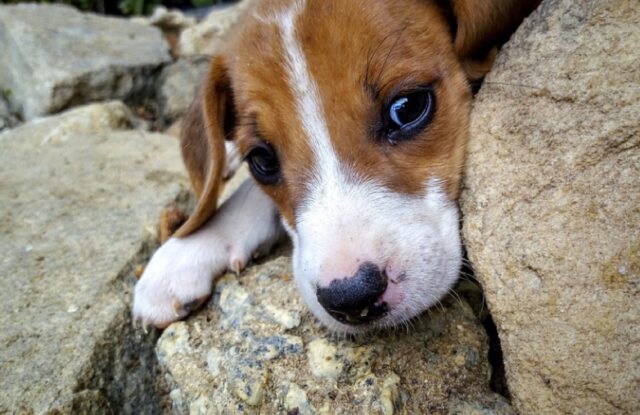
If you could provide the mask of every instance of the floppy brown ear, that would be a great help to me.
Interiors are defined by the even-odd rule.
[[[504,43],[527,15],[528,15],[537,7],[541,0],[450,0],[450,7],[453,14],[454,38],[454,47],[471,81],[480,79],[490,70],[496,55],[497,47]]]
[[[216,57],[212,61],[203,86],[198,93],[189,111],[184,120],[180,137],[183,160],[187,169],[198,200],[195,210],[188,219],[176,232],[173,236],[180,237],[185,237],[197,230],[214,214],[217,207],[218,197],[222,189],[222,178],[225,161],[225,149],[224,140],[231,137],[233,133],[234,116],[233,101],[227,70],[222,57]]]

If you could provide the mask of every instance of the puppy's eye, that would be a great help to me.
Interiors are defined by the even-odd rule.
[[[386,133],[390,141],[394,142],[404,138],[408,138],[412,135],[418,132],[430,122],[435,108],[434,95],[430,87],[426,87],[410,93],[404,94],[394,97],[386,110],[386,117],[387,122]]]
[[[280,165],[276,154],[273,148],[270,144],[264,142],[251,150],[246,157],[248,163],[252,174],[256,180],[264,184],[276,184],[281,178]]]

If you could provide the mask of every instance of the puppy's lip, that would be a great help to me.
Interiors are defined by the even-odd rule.
[[[372,305],[364,308],[361,311],[358,315],[351,315],[333,310],[328,311],[331,316],[341,323],[349,325],[362,325],[376,321],[386,315],[389,310],[389,307],[387,303],[383,301],[378,301]]]
[[[403,303],[404,297],[402,290],[402,283],[406,280],[406,276],[404,273],[394,278],[389,278],[389,283],[386,290],[380,297],[379,302],[383,302],[386,303],[389,309],[394,309]]]

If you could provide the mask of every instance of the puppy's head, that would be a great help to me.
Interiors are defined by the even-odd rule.
[[[334,331],[352,331],[395,325],[416,315],[438,301],[456,281],[461,261],[457,201],[471,99],[469,81],[483,76],[490,66],[493,47],[534,5],[508,0],[476,1],[384,0],[266,0],[250,10],[223,53],[214,59],[204,88],[190,116],[203,122],[188,122],[183,139],[185,160],[200,201],[194,213],[178,234],[185,235],[196,229],[214,213],[224,158],[224,139],[233,140],[249,164],[254,178],[279,207],[283,222],[294,243],[294,273],[301,292],[314,314]]]

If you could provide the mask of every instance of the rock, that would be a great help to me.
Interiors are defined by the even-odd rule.
[[[163,6],[157,6],[151,16],[147,17],[133,17],[130,21],[140,24],[150,26],[155,26],[161,30],[170,47],[171,52],[173,56],[177,56],[177,45],[180,34],[183,30],[196,24],[196,18],[186,16],[178,9],[169,10]]]
[[[314,377],[319,378],[337,379],[344,369],[344,363],[334,357],[338,355],[338,350],[334,344],[323,338],[312,340],[308,345],[308,352],[307,357],[310,371]]]
[[[232,26],[236,23],[244,12],[251,4],[253,0],[243,0],[236,4],[210,12],[204,20],[191,27],[187,28],[181,32],[178,44],[178,54],[181,56],[198,55],[213,55],[222,47],[227,34]]]
[[[0,131],[6,128],[10,128],[17,124],[18,120],[13,113],[11,109],[10,105],[5,97],[5,93],[2,91],[0,91]]]
[[[120,100],[100,103],[90,104],[64,112],[55,117],[43,118],[32,121],[31,126],[38,126],[37,134],[41,139],[40,145],[44,146],[53,143],[58,144],[68,140],[70,135],[106,133],[114,130],[139,129],[147,129],[147,124],[142,120],[134,116],[130,109]],[[47,126],[45,130],[42,125]]]
[[[284,403],[285,409],[288,413],[296,412],[300,415],[308,415],[315,414],[317,410],[309,402],[305,391],[301,387],[294,383],[288,383],[287,390]]]
[[[475,101],[472,119],[472,136],[468,149],[465,186],[461,203],[464,214],[464,239],[476,273],[484,287],[489,308],[497,325],[504,354],[508,384],[515,404],[521,413],[640,413],[640,238],[640,65],[640,10],[635,2],[594,0],[548,0],[524,23],[503,50]]]
[[[209,66],[210,58],[201,56],[181,59],[163,69],[159,79],[159,87],[158,94],[162,115],[166,122],[170,122],[185,114],[190,106]]]
[[[162,409],[162,390],[157,383],[154,336],[145,336],[131,326],[130,305],[136,265],[146,262],[156,245],[157,221],[161,208],[186,192],[186,180],[174,137],[125,129],[138,123],[120,101],[81,107],[56,116],[40,119],[0,133],[0,165],[0,315],[0,413],[159,413]]]
[[[72,106],[92,101],[116,98],[129,99],[137,95],[148,93],[152,91],[158,67],[171,61],[167,43],[158,29],[136,24],[124,19],[103,17],[87,13],[81,13],[70,7],[61,5],[20,4],[9,6],[0,6],[0,48],[5,54],[0,62],[0,86],[11,90],[11,102],[22,114],[25,119],[56,112]]]
[[[196,24],[196,18],[186,16],[179,10],[175,9],[169,10],[163,6],[157,6],[150,17],[135,17],[130,20],[133,22],[144,25],[156,26],[164,32],[171,31],[180,31]]]
[[[457,408],[501,408],[501,414],[513,413],[505,400],[490,391],[488,386],[490,369],[487,359],[487,339],[483,328],[467,304],[461,301],[445,301],[444,308],[432,310],[406,328],[352,339],[333,336],[320,326],[305,307],[291,278],[291,267],[288,248],[284,247],[260,264],[250,266],[239,278],[228,273],[218,280],[212,299],[205,308],[185,321],[172,324],[162,334],[157,346],[157,354],[171,388],[172,407],[175,413],[256,413],[339,414],[365,413],[380,414],[405,413],[448,413]],[[288,319],[273,316],[294,316]]]

